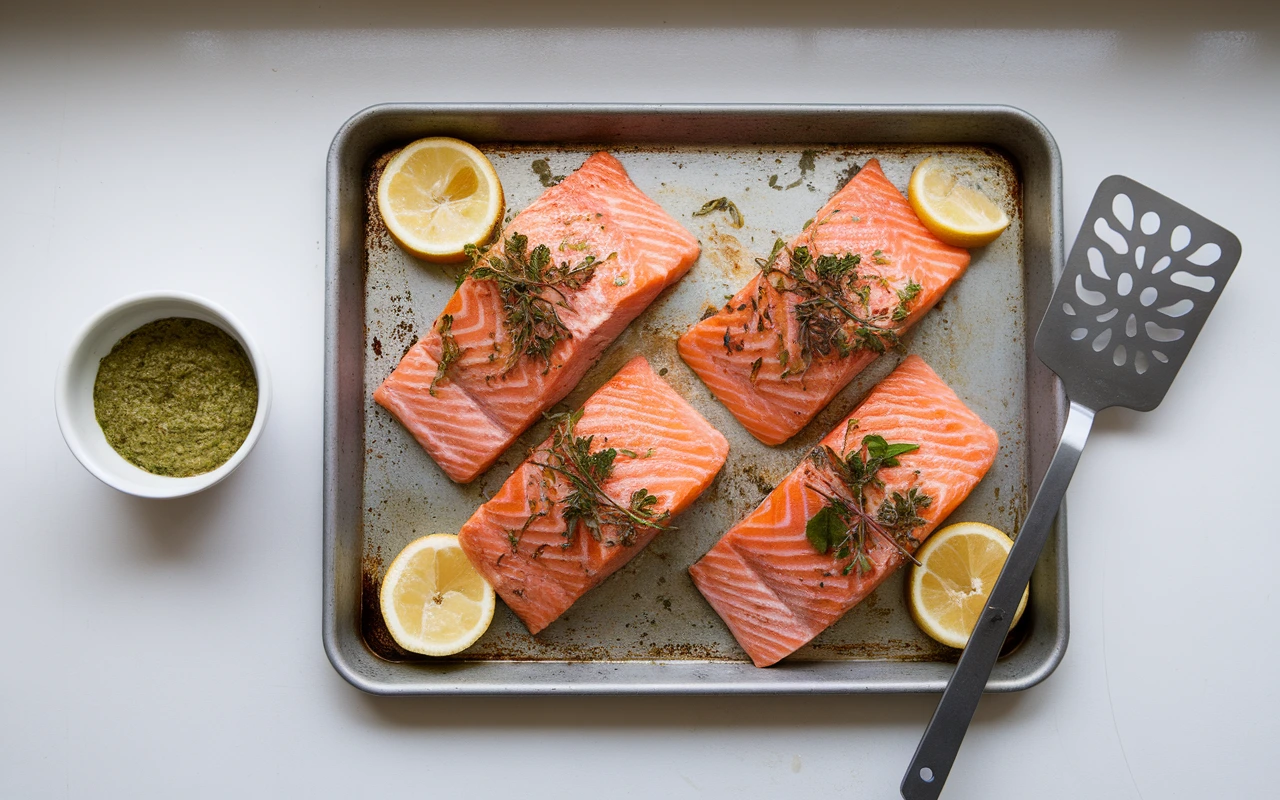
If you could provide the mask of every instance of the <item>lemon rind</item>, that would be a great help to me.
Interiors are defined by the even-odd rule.
[[[407,544],[391,562],[379,590],[379,605],[387,630],[399,646],[409,652],[429,656],[444,656],[453,655],[468,648],[481,638],[491,625],[496,606],[495,591],[482,575],[477,574],[485,589],[480,618],[465,634],[452,640],[433,642],[409,635],[402,627],[394,610],[393,593],[391,589],[399,580],[410,560],[419,552],[427,548],[438,550],[455,546],[457,537],[453,534],[437,533],[421,537]]]
[[[981,247],[994,241],[1008,228],[1010,221],[1007,213],[979,190],[973,189],[969,190],[988,202],[999,215],[999,220],[988,226],[959,223],[938,213],[939,209],[932,206],[926,192],[922,191],[925,176],[931,169],[946,171],[943,167],[932,165],[933,156],[923,160],[914,170],[908,183],[908,202],[917,216],[927,229],[945,243],[954,246],[969,248]]]
[[[378,182],[376,197],[379,215],[387,231],[398,244],[420,258],[439,263],[455,263],[466,259],[465,248],[469,245],[480,246],[489,242],[500,228],[505,210],[505,194],[499,177],[491,162],[479,149],[464,141],[450,137],[427,137],[406,145],[388,161]],[[416,235],[399,221],[394,213],[387,213],[391,205],[389,195],[390,176],[396,174],[410,157],[422,149],[433,146],[444,146],[463,153],[475,164],[491,186],[491,195],[484,219],[490,224],[483,226],[479,225],[467,236],[461,236],[451,240],[428,240]]]
[[[912,566],[906,582],[908,610],[916,624],[927,635],[939,642],[950,647],[962,648],[968,643],[969,633],[959,638],[954,629],[943,624],[918,601],[921,568]],[[959,522],[947,526],[931,535],[915,554],[921,564],[926,563],[932,552],[943,545],[948,539],[961,534],[958,528],[976,528],[984,530],[984,534],[1012,548],[1012,540],[1001,530],[985,523],[975,522]],[[1016,625],[1024,612],[1029,600],[1029,586],[1023,594],[1010,627]],[[992,536],[988,531],[998,536]]]

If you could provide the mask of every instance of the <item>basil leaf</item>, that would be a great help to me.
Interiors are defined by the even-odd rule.
[[[806,525],[806,537],[811,545],[818,553],[825,554],[830,550],[833,544],[843,538],[847,532],[847,528],[832,507],[824,506]]]
[[[862,444],[867,449],[868,460],[879,460],[883,459],[885,453],[888,448],[888,444],[884,438],[877,434],[871,434],[864,437]]]
[[[882,456],[884,463],[889,466],[898,466],[897,456],[915,451],[919,449],[919,444],[897,443],[887,445]]]

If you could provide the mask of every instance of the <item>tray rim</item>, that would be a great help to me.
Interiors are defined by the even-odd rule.
[[[913,119],[990,118],[1019,129],[1043,150],[1047,180],[1048,264],[1052,289],[1063,269],[1061,157],[1055,140],[1041,121],[1018,107],[996,104],[838,104],[382,103],[359,110],[339,128],[328,150],[326,166],[325,341],[323,477],[322,640],[328,661],[347,682],[367,693],[385,695],[679,694],[684,695],[896,693],[932,693],[944,690],[948,674],[912,676],[920,665],[938,666],[942,662],[870,661],[800,663],[760,670],[744,662],[681,660],[568,662],[562,661],[500,661],[483,663],[515,673],[516,681],[480,684],[438,679],[466,665],[444,663],[418,681],[391,681],[366,674],[344,648],[339,627],[337,574],[339,459],[343,455],[337,441],[339,419],[338,320],[342,254],[340,174],[353,141],[365,127],[408,115],[503,116],[590,115],[623,120],[647,115],[778,118],[800,115],[861,120],[877,118],[907,123]],[[1056,599],[1055,620],[1057,633],[1044,659],[1019,677],[990,679],[987,692],[1023,691],[1044,681],[1061,664],[1069,638],[1069,595],[1067,578],[1066,505],[1064,500],[1054,524]],[[1067,399],[1061,383],[1035,357],[1029,320],[1026,347],[1029,406],[1033,382],[1052,392],[1049,416],[1056,431],[1062,429]],[[899,669],[903,676],[894,679],[836,678],[824,674],[823,664],[887,663]],[[541,668],[564,674],[560,680],[532,680],[518,674]],[[702,674],[702,670],[717,671],[717,665],[747,668],[729,680]],[[932,139],[928,141],[994,145],[1009,150],[1005,143],[986,137],[978,139]],[[923,138],[892,137],[859,139],[856,144],[924,142]],[[393,669],[402,666],[418,671],[423,667],[383,661],[371,652],[357,632],[356,638],[368,657]],[[1038,485],[1040,476],[1029,458],[1028,490]],[[557,138],[532,138],[527,141],[565,141]],[[1010,152],[1021,174],[1023,161]]]

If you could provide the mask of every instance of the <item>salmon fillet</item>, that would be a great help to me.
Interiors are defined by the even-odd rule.
[[[494,496],[463,525],[458,539],[469,560],[535,635],[564,613],[577,599],[622,567],[707,488],[725,461],[729,447],[724,437],[654,372],[644,357],[635,357],[586,401],[571,431],[575,439],[590,437],[589,452],[616,451],[611,474],[600,484],[605,495],[621,507],[633,507],[640,491],[656,498],[644,511],[657,525],[629,527],[606,522],[594,534],[582,519],[566,519],[575,486],[560,473],[544,465],[561,463],[551,452],[556,440],[555,433],[535,449]],[[564,431],[562,419],[556,431]]]
[[[901,193],[886,178],[876,160],[870,160],[816,215],[813,222],[790,242],[789,253],[805,247],[813,256],[855,254],[861,256],[854,285],[867,294],[865,304],[851,300],[845,304],[889,333],[878,346],[860,346],[852,335],[847,349],[835,345],[826,355],[810,352],[808,369],[796,372],[805,359],[804,329],[797,316],[800,295],[777,289],[778,276],[757,275],[716,314],[696,324],[678,340],[678,352],[714,394],[757,439],[772,446],[784,442],[806,425],[832,398],[885,349],[885,340],[906,330],[931,309],[969,264],[968,251],[944,244],[923,226]],[[913,284],[919,288],[911,300],[903,302]],[[788,251],[778,254],[784,267]],[[854,328],[846,321],[846,336]]]
[[[502,242],[517,233],[526,237],[529,251],[546,244],[556,264],[577,265],[594,258],[593,275],[582,285],[560,295],[544,289],[565,329],[545,359],[517,350],[500,287],[494,280],[465,279],[429,332],[412,348],[376,391],[373,398],[397,418],[452,480],[466,484],[488,468],[526,428],[571,391],[603,351],[661,292],[686,274],[701,251],[697,240],[633,184],[619,160],[601,151],[515,217],[502,234]],[[448,363],[443,376],[438,368],[443,357]]]
[[[897,547],[876,534],[869,535],[865,569],[854,569],[854,557],[839,558],[835,552],[819,553],[806,534],[806,525],[829,502],[817,490],[835,496],[841,492],[829,461],[817,456],[806,459],[764,499],[758,508],[731,529],[689,570],[697,587],[727,625],[757,667],[770,666],[803,646],[860,602],[907,560]],[[932,501],[918,511],[923,523],[902,540],[910,553],[960,504],[993,464],[997,449],[997,434],[969,409],[919,356],[911,355],[820,443],[844,457],[862,450],[865,438],[876,434],[891,443],[918,444],[920,449],[898,456],[899,466],[885,466],[877,473],[884,487],[868,486],[867,509],[874,509],[893,492],[906,495],[913,487]]]

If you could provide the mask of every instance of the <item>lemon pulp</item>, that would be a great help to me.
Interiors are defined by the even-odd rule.
[[[377,197],[379,212],[389,232],[403,247],[428,260],[447,262],[464,259],[467,245],[482,245],[492,238],[501,221],[504,205],[503,191],[497,175],[488,159],[471,144],[447,137],[434,137],[413,142],[391,158],[379,180]]]
[[[964,647],[983,610],[1012,546],[1012,541],[999,529],[980,523],[970,522],[950,525],[934,533],[915,554],[921,565],[912,567],[908,577],[909,606],[914,620],[925,633],[941,643],[958,648]],[[1028,591],[1024,590],[1011,626],[1021,617],[1028,599]]]
[[[475,570],[458,544],[456,536],[449,534],[433,534],[416,540],[405,547],[389,567],[380,591],[380,605],[387,628],[397,643],[408,651],[426,655],[448,655],[459,652],[474,643],[487,629],[492,619],[495,604],[494,591],[485,579]]]
[[[932,156],[922,161],[914,170],[908,186],[908,201],[923,224],[943,242],[956,246],[970,248],[986,245],[998,237],[1009,225],[1009,219],[1003,210],[981,192],[963,184],[957,175]]]

